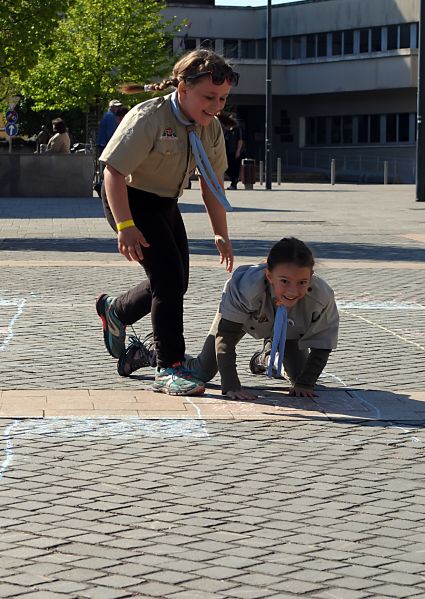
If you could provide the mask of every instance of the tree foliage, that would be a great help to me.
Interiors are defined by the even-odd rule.
[[[6,80],[13,74],[18,74],[21,78],[25,77],[29,69],[36,64],[39,51],[43,46],[48,45],[58,21],[66,10],[69,4],[69,0],[0,0],[0,9],[1,34],[0,43],[0,80]]]
[[[103,109],[111,97],[119,97],[116,86],[127,81],[150,82],[168,73],[170,66],[169,44],[177,28],[174,23],[165,20],[161,12],[164,7],[162,0],[73,0],[68,12],[58,24],[50,44],[40,51],[36,65],[22,84],[23,92],[33,98],[35,110],[55,108],[61,110],[79,108],[86,111],[95,107],[99,110]]]

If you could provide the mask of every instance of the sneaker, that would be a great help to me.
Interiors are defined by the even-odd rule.
[[[96,300],[96,310],[102,322],[105,346],[110,355],[118,359],[125,350],[125,331],[126,327],[117,317],[115,313],[114,306],[115,298],[112,297],[102,293]]]
[[[249,366],[251,373],[257,375],[262,374],[266,374],[268,370],[269,364],[270,353],[263,350],[259,350],[254,353],[250,359]],[[275,365],[273,365],[272,372],[272,378],[285,378],[283,375],[279,376]]]
[[[157,367],[156,370],[155,380],[152,387],[153,391],[167,394],[180,396],[191,395],[199,395],[204,393],[205,389],[204,383],[194,378],[191,372],[185,368],[181,364],[177,364],[172,367],[164,368]]]
[[[249,367],[252,374],[263,374],[267,371],[268,367],[268,362],[269,354],[266,355],[263,350],[259,350],[254,353],[251,358],[249,363]]]
[[[153,333],[149,333],[142,342],[139,337],[135,335],[129,336],[129,344],[119,358],[117,366],[118,373],[120,376],[127,377],[135,371],[144,367],[152,367],[156,366],[156,357],[155,348],[153,340]]]
[[[227,188],[227,190],[236,190],[237,188],[237,187],[233,185],[229,185]]]

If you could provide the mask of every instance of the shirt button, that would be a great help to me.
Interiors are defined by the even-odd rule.
[[[255,330],[255,327],[251,326],[250,329],[251,330]]]

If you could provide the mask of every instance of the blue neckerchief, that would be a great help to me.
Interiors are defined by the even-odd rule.
[[[171,107],[174,115],[178,121],[186,127],[190,127],[188,135],[192,150],[198,167],[203,178],[211,191],[224,207],[227,211],[231,211],[232,207],[228,201],[222,188],[212,168],[204,149],[200,138],[194,128],[195,123],[187,120],[183,115],[178,104],[177,97],[177,90],[171,94]]]
[[[269,362],[267,375],[271,378],[277,351],[278,351],[278,361],[277,370],[279,377],[281,374],[286,339],[287,323],[288,319],[287,310],[285,306],[282,305],[277,308],[274,323],[272,346]]]

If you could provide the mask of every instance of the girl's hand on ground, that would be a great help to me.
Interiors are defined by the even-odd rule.
[[[240,400],[256,400],[258,396],[255,394],[251,392],[246,390],[240,389],[241,390],[231,391],[227,391],[226,396],[231,399]]]
[[[118,232],[118,248],[120,253],[129,261],[143,261],[143,254],[142,247],[149,247],[149,244],[144,237],[140,230],[135,227],[130,227]]]
[[[302,397],[313,398],[319,396],[311,389],[309,389],[298,386],[294,385],[296,386],[291,387],[289,391],[289,396]]]
[[[220,254],[220,264],[225,263],[227,272],[232,272],[234,259],[232,245],[230,239],[223,237],[219,235],[215,235],[215,243],[218,250]]]

